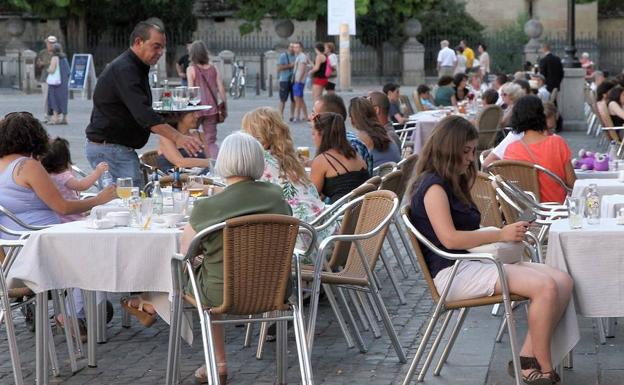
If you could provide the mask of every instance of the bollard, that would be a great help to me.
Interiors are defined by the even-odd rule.
[[[256,73],[256,96],[259,96],[260,94],[260,74],[258,73]]]
[[[273,95],[273,75],[271,74],[269,74],[268,95],[270,97],[274,96]]]
[[[69,99],[72,100],[74,99],[74,91],[70,89],[69,92]]]
[[[92,78],[91,76],[87,76],[87,86],[86,90],[87,96],[87,100],[91,100],[92,98]]]

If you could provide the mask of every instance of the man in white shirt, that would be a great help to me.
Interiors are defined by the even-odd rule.
[[[439,75],[439,79],[443,76],[453,76],[454,69],[457,63],[457,59],[454,51],[449,48],[449,43],[446,39],[440,42],[441,48],[438,54],[437,61],[437,68]]]
[[[550,93],[547,89],[545,85],[545,77],[541,74],[537,73],[539,74],[531,74],[531,80],[536,82],[537,95],[542,101],[543,102],[548,102],[550,99]]]

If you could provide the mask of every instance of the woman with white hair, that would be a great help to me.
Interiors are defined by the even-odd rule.
[[[583,69],[585,69],[586,73],[585,78],[586,81],[592,81],[590,80],[593,79],[594,68],[594,64],[592,60],[591,62],[590,56],[588,52],[583,52],[581,55],[580,62]]]
[[[513,83],[507,83],[502,86],[500,94],[506,108],[505,108],[503,116],[501,120],[500,127],[509,127],[513,110],[514,103],[520,98],[525,95],[525,92],[521,86],[517,84]]]
[[[198,232],[215,224],[237,217],[255,214],[274,214],[291,215],[291,208],[283,198],[282,191],[279,186],[271,183],[256,181],[262,177],[264,170],[264,152],[260,143],[250,135],[241,132],[237,132],[226,137],[222,144],[216,162],[216,172],[224,179],[227,186],[222,192],[206,199],[197,201],[192,211],[189,223],[185,226],[181,242],[181,253],[186,253],[192,239]],[[197,269],[196,276],[202,304],[214,307],[221,305],[223,298],[223,273],[222,234],[212,236],[203,243],[203,260]],[[227,376],[223,325],[214,325],[213,329],[216,354],[221,385],[225,384]],[[199,383],[207,383],[206,367],[202,366],[194,374]],[[192,293],[190,284],[185,291]]]
[[[222,144],[221,149],[216,160],[215,172],[224,179],[227,186],[222,192],[208,198],[196,201],[189,222],[184,228],[181,241],[180,253],[185,254],[194,236],[202,230],[232,218],[256,214],[271,214],[292,215],[291,208],[283,198],[281,187],[271,183],[257,181],[262,177],[264,170],[264,151],[260,143],[250,135],[240,132],[236,132],[226,137]],[[223,303],[223,238],[221,233],[215,233],[203,242],[202,253],[203,257],[195,272],[201,301],[204,306],[217,307]],[[213,325],[213,331],[217,364],[221,385],[227,382],[227,371],[225,351],[224,331],[222,325]],[[124,307],[139,318],[156,317],[154,306],[140,297],[128,299]],[[206,367],[202,365],[195,373],[195,377],[199,383],[208,383]],[[190,282],[185,291],[192,294]]]

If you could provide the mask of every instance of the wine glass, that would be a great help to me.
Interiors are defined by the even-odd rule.
[[[199,87],[188,87],[188,96],[190,104],[194,106],[196,106],[201,102],[200,93]]]
[[[132,189],[133,185],[132,178],[128,177],[117,178],[116,190],[118,197],[122,199],[125,206],[128,207],[128,202],[132,195]]]
[[[203,194],[204,190],[203,177],[199,175],[189,175],[187,182],[187,189],[191,198],[192,198],[192,204],[200,196]]]
[[[176,108],[180,110],[182,110],[186,108],[187,107],[189,98],[188,97],[188,91],[187,93],[188,88],[185,86],[179,86],[181,87],[176,87],[174,91],[174,100],[176,103]]]

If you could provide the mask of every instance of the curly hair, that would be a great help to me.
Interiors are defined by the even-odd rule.
[[[511,125],[515,133],[521,133],[530,130],[542,132],[547,129],[546,118],[542,101],[536,95],[526,95],[517,100],[513,108],[511,120]]]
[[[242,130],[254,137],[276,158],[279,164],[280,172],[289,180],[295,183],[307,184],[311,182],[305,171],[304,167],[297,157],[295,152],[294,145],[289,128],[282,119],[279,112],[275,109],[270,107],[259,107],[252,111],[246,113],[242,119]]]
[[[374,148],[382,152],[386,151],[390,145],[391,140],[388,135],[385,129],[379,122],[377,119],[373,105],[369,100],[363,97],[357,97],[350,100],[348,112],[354,126],[357,130],[362,131],[369,136],[373,143]]]
[[[13,112],[6,115],[0,122],[0,157],[13,154],[19,154],[32,157],[37,158],[46,153],[49,147],[49,138],[46,131],[38,120],[30,112]]]

